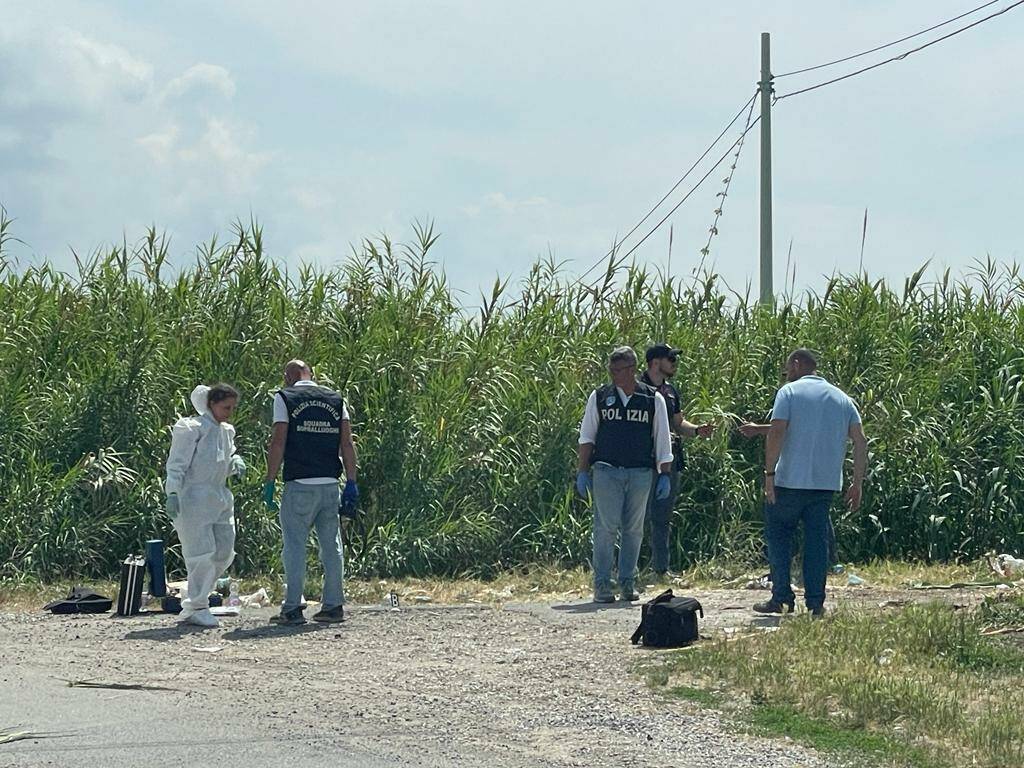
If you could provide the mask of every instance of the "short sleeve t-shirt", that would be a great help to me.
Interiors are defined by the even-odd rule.
[[[788,488],[838,491],[842,489],[842,472],[850,426],[862,422],[854,402],[841,390],[818,376],[805,376],[783,386],[777,393],[772,413],[772,420],[785,420],[788,424],[775,474],[775,486]]]

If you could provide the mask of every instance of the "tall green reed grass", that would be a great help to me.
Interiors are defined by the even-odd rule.
[[[925,285],[919,271],[900,290],[860,275],[834,277],[820,290],[764,308],[722,285],[714,275],[681,281],[634,266],[612,267],[593,285],[578,285],[551,260],[538,261],[518,287],[497,281],[479,308],[466,309],[430,257],[438,236],[431,226],[417,226],[409,244],[367,239],[337,266],[287,269],[266,255],[258,223],[237,224],[229,240],[201,244],[191,266],[168,269],[169,242],[154,230],[136,245],[119,245],[81,260],[71,275],[47,264],[18,268],[2,250],[11,234],[8,220],[0,221],[0,366],[0,578],[110,575],[119,560],[149,537],[175,538],[162,510],[161,478],[169,441],[168,424],[190,409],[186,396],[196,382],[231,381],[244,393],[236,417],[239,447],[251,466],[250,476],[235,488],[239,533],[237,569],[252,574],[280,568],[278,522],[261,507],[259,494],[272,396],[287,358],[303,357],[350,401],[360,456],[364,517],[347,532],[349,569],[368,574],[479,574],[533,561],[585,562],[591,511],[572,492],[576,430],[586,395],[604,376],[603,359],[612,345],[667,339],[683,349],[677,379],[689,416],[731,427],[741,418],[763,419],[770,407],[785,353],[798,344],[822,351],[824,374],[859,400],[871,444],[871,464],[861,512],[837,511],[837,532],[844,557],[969,558],[991,548],[1018,550],[1024,542],[1017,502],[1022,489],[1022,280],[1016,268],[985,263],[964,278]],[[759,556],[761,446],[724,427],[709,441],[690,442],[674,535],[680,565],[722,556],[744,561]]]

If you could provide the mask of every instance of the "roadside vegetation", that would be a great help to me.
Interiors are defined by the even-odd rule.
[[[949,768],[967,765],[995,768],[1024,764],[1024,698],[1019,695],[1024,663],[1024,596],[1016,591],[986,597],[977,609],[936,602],[888,609],[844,609],[819,622],[803,616],[781,620],[776,631],[753,629],[741,634],[723,635],[674,654],[647,673],[652,684],[675,698],[730,711],[754,731],[779,735],[868,765]]]
[[[539,261],[519,285],[498,282],[478,301],[457,296],[432,261],[438,234],[419,225],[409,243],[368,239],[335,266],[286,269],[266,253],[258,224],[238,224],[229,240],[203,243],[183,269],[169,268],[170,243],[158,233],[81,258],[74,273],[14,262],[6,246],[15,232],[7,219],[0,220],[0,398],[0,581],[112,578],[121,560],[150,537],[170,543],[170,566],[177,567],[173,533],[162,509],[161,481],[171,422],[189,409],[187,395],[196,383],[225,380],[239,387],[238,442],[251,473],[234,487],[239,535],[236,571],[245,576],[280,572],[278,522],[259,503],[271,400],[284,360],[298,356],[312,362],[320,379],[342,391],[351,405],[362,465],[363,516],[348,532],[348,573],[365,577],[490,576],[524,564],[553,562],[566,569],[586,563],[591,512],[572,490],[576,430],[587,392],[604,378],[604,356],[613,345],[667,339],[682,349],[678,379],[689,417],[721,424],[713,439],[690,442],[674,534],[680,568],[709,562],[749,564],[761,561],[760,446],[731,429],[742,419],[764,419],[778,385],[781,360],[797,344],[822,350],[825,375],[858,399],[870,439],[871,465],[861,511],[835,510],[840,554],[844,560],[970,561],[990,550],[1020,552],[1024,547],[1018,500],[1024,497],[1022,373],[1024,369],[1023,281],[1015,266],[980,265],[970,274],[926,284],[920,271],[895,287],[856,274],[823,279],[820,291],[781,298],[767,309],[708,274],[682,279],[612,262],[592,283],[577,283],[553,261]]]

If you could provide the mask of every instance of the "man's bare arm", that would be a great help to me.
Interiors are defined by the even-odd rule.
[[[349,480],[356,481],[358,472],[357,456],[350,422],[346,420],[341,422],[339,453],[344,465],[346,477]]]
[[[288,422],[278,422],[272,425],[272,434],[270,443],[268,449],[266,482],[271,482],[275,480],[282,464],[287,437],[288,429]]]

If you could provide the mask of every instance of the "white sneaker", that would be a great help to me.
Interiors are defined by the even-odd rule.
[[[219,622],[216,616],[213,615],[208,608],[192,612],[182,620],[184,623],[188,623],[207,628],[215,628],[219,627]]]

